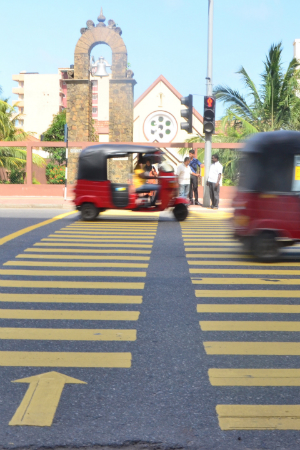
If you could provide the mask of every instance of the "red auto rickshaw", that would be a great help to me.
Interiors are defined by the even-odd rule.
[[[188,214],[188,199],[178,197],[178,181],[172,166],[163,160],[163,153],[159,148],[121,144],[102,144],[88,147],[80,152],[77,181],[75,189],[75,206],[81,213],[82,220],[94,220],[102,212],[108,209],[120,209],[144,212],[154,212],[161,211],[172,207],[175,218],[179,221],[185,220]],[[141,187],[135,189],[130,179],[132,171],[132,160],[134,153],[144,164],[149,157],[153,164],[159,164],[158,171],[158,185],[144,183]]]
[[[233,205],[235,209],[233,217],[235,237],[244,242],[257,258],[263,261],[273,261],[277,259],[282,248],[300,241],[300,132],[288,131],[276,131],[274,132],[260,133],[250,138],[242,151],[239,186]]]

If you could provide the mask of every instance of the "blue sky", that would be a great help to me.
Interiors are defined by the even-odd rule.
[[[205,86],[207,51],[207,10],[208,0],[55,0],[49,2],[38,0],[15,0],[11,2],[1,0],[1,15],[0,84],[3,90],[2,97],[10,97],[10,101],[16,98],[12,93],[12,87],[16,86],[11,77],[23,70],[42,73],[56,73],[58,67],[67,67],[73,63],[75,45],[80,35],[79,28],[84,27],[87,20],[92,19],[95,23],[101,6],[107,19],[112,19],[122,28],[124,41],[128,51],[128,60],[134,73],[137,84],[135,88],[135,99],[139,97],[160,74],[164,75],[182,95],[195,94],[205,94]],[[213,77],[214,85],[226,84],[233,88],[244,90],[236,72],[242,64],[256,83],[260,81],[259,75],[263,69],[262,62],[271,44],[282,41],[284,49],[283,58],[285,67],[293,56],[293,40],[300,37],[300,0],[214,0],[214,54]],[[93,52],[96,56],[103,55],[110,59],[108,48],[104,46],[97,46]],[[194,96],[194,105],[201,114],[203,110],[203,96]],[[217,117],[221,116],[223,109],[222,105],[217,105]]]

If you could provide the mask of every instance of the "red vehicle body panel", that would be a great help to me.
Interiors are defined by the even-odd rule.
[[[258,193],[238,191],[233,203],[235,209],[233,221],[235,235],[242,238],[255,235],[263,230],[274,230],[278,238],[290,240],[300,240],[300,200],[297,194],[278,194]]]
[[[110,181],[96,181],[78,180],[74,190],[75,196],[75,205],[80,208],[81,205],[85,203],[93,203],[98,209],[114,209],[137,210],[143,212],[149,212],[162,211],[169,207],[171,207],[181,203],[184,204],[189,204],[188,199],[176,197],[178,189],[178,180],[174,173],[167,173],[159,171],[159,181],[160,189],[157,200],[159,201],[159,205],[153,208],[145,207],[141,206],[137,203],[138,197],[133,186],[129,184],[129,202],[126,207],[118,208],[113,203]]]

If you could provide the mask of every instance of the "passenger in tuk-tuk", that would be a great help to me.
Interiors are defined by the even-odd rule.
[[[133,179],[133,183],[137,194],[140,196],[150,195],[154,193],[153,191],[158,191],[159,189],[158,185],[149,184],[145,184],[145,180],[157,180],[157,174],[155,170],[156,175],[150,175],[149,172],[144,169],[143,164],[143,160],[142,155],[139,154],[137,162],[134,169]],[[151,203],[155,203],[155,195]],[[151,167],[151,162],[149,159],[150,165]],[[146,165],[147,167],[147,162]]]

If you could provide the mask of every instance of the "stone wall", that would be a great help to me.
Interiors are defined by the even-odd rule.
[[[109,117],[110,121],[109,126],[109,138],[110,142],[133,142],[133,95],[134,97],[133,89],[136,82],[132,79],[112,79],[110,82],[109,105]]]
[[[73,141],[77,142],[84,141],[86,142],[91,140],[92,130],[92,117],[91,86],[91,82],[88,80],[83,80],[70,79],[66,80],[67,85],[67,93],[68,97],[67,106],[67,114],[66,118],[69,131],[69,141]]]

